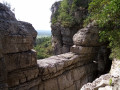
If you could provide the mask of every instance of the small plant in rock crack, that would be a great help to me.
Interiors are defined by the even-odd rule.
[[[109,80],[109,84],[111,87],[112,83],[112,78],[110,78]]]

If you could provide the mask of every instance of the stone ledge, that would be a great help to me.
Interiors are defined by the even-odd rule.
[[[94,59],[85,55],[77,55],[74,53],[70,52],[70,53],[63,54],[55,56],[52,56],[52,57],[40,60],[37,61],[39,68],[39,75],[42,76],[43,81],[44,80],[52,78],[57,76],[60,75],[66,71],[76,68],[83,66],[89,63],[93,62]]]
[[[39,71],[37,66],[35,66],[30,68],[26,68],[23,70],[19,70],[12,72],[8,73],[8,82],[7,82],[9,87],[13,87],[21,84],[31,80],[38,77]]]
[[[31,80],[31,81],[18,85],[19,86],[9,88],[9,90],[31,90],[29,89],[35,86],[40,84],[41,80],[39,77],[37,78]]]
[[[36,51],[32,50],[28,50],[30,51],[16,53],[10,54],[8,54],[4,55],[5,59],[4,57],[5,61],[5,64],[8,72],[9,72],[19,69],[28,67],[37,65],[37,60],[35,59],[37,59],[36,55]]]
[[[73,45],[71,48],[71,52],[79,54],[91,54],[91,56],[93,56],[98,53],[99,47],[85,47]]]
[[[2,40],[3,46],[2,45],[3,49],[4,52],[1,53],[5,54],[10,53],[15,53],[25,51],[27,51],[33,48],[33,39],[31,35],[7,35],[9,36],[4,36],[3,41]]]

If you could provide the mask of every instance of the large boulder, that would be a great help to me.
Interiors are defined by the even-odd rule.
[[[95,22],[90,23],[87,27],[86,27],[82,29],[79,30],[73,37],[73,39],[74,45],[81,46],[86,46],[84,47],[88,46],[89,47],[100,46],[101,44],[99,40],[100,39],[99,36],[99,30],[100,32],[99,28],[95,25]]]
[[[33,48],[33,43],[37,34],[37,33],[31,24],[24,22],[17,21],[13,12],[9,10],[6,6],[0,3],[0,12],[1,10],[0,15],[0,43],[1,41],[0,49],[0,53],[6,54],[7,53],[12,53],[25,51],[29,50]]]

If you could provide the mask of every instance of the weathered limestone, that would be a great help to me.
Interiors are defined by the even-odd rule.
[[[94,59],[90,57],[86,57],[86,55],[76,55],[75,53],[69,52],[71,53],[62,54],[57,56],[53,56],[46,59],[38,60],[37,62],[38,66],[38,67],[30,67],[28,68],[15,70],[13,72],[9,72],[7,77],[8,82],[7,82],[9,89],[14,90],[79,90],[81,86],[89,81],[93,80],[95,77],[96,76],[92,74],[98,73],[97,72],[97,64],[93,63],[93,61]],[[38,68],[39,67],[39,72],[37,68]]]
[[[120,64],[120,61],[115,59],[114,59],[112,63],[112,64],[111,68],[110,73],[106,74],[101,76],[91,83],[88,83],[83,86],[80,90],[120,90],[120,66],[119,68]]]
[[[78,23],[77,24],[70,27],[66,27],[62,26],[60,22],[59,21],[56,23],[51,25],[52,31],[52,45],[54,50],[54,54],[57,55],[64,53],[66,53],[70,51],[70,48],[73,44],[73,39],[72,39],[74,34],[81,28],[83,27],[83,21],[87,15],[88,14],[87,11],[88,4],[90,0],[81,0],[80,5],[81,5],[80,7],[75,10],[77,11],[72,12],[73,17],[76,19],[76,23],[78,21],[80,22]],[[52,5],[51,9],[52,13],[51,18],[52,21],[52,18],[56,17],[56,14],[58,14],[59,6],[60,8],[60,3],[61,1],[57,2],[56,2]],[[70,0],[67,2],[71,5],[73,1],[71,0]]]
[[[90,74],[97,73],[97,66],[96,64],[92,62],[93,58],[89,58],[83,55],[79,56],[81,55],[75,55],[77,54],[71,52],[69,53],[63,54],[55,56],[50,57],[50,58],[39,60],[38,61],[39,68],[40,72],[39,74],[42,80],[41,84],[42,83],[44,82],[45,83],[40,85],[40,87],[44,87],[41,89],[39,90],[44,90],[43,88],[45,88],[45,90],[78,90],[80,89],[80,84],[79,86],[80,82],[84,79],[82,78],[86,79],[87,82],[92,80],[95,78],[95,75],[93,76]],[[89,76],[90,79],[86,78]],[[83,84],[85,84],[84,81]],[[84,58],[85,57],[87,58]]]
[[[106,57],[103,52],[101,55],[101,52],[105,51],[106,47],[105,49],[100,47],[101,44],[102,43],[98,42],[99,38],[98,34],[99,30],[98,30],[96,25],[95,27],[93,23],[92,23],[88,25],[89,26],[78,31],[73,37],[73,41],[75,45],[74,44],[71,48],[71,52],[70,53],[60,54],[62,55],[53,56],[49,58],[41,60],[38,60],[38,62],[40,73],[40,77],[41,75],[43,82],[44,80],[44,84],[39,85],[44,88],[39,89],[41,90],[45,90],[43,89],[46,88],[46,83],[50,83],[53,82],[54,84],[55,85],[51,84],[49,87],[54,90],[55,86],[56,88],[56,90],[79,90],[85,83],[93,81],[96,77],[98,73],[98,61],[100,57],[102,54],[105,59]],[[98,38],[93,40],[93,41],[90,39],[93,35],[94,33],[94,38]],[[92,44],[89,44],[85,41],[88,41]],[[78,37],[82,35],[82,38]],[[68,33],[67,30],[66,32]],[[83,40],[78,40],[81,39]],[[44,89],[47,90],[49,89]],[[85,31],[83,30],[85,29]],[[99,54],[99,58],[98,56]],[[104,66],[103,68],[105,68]]]
[[[79,90],[82,86],[83,85],[94,80],[95,79],[97,75],[99,70],[98,66],[102,65],[103,60],[108,60],[106,59],[99,58],[102,57],[106,58],[107,55],[104,55],[106,51],[101,45],[102,44],[98,42],[99,35],[98,37],[98,29],[93,24],[89,24],[88,27],[84,28],[77,32],[77,30],[78,29],[70,28],[72,29],[68,28],[61,27],[61,29],[58,28],[53,30],[53,37],[57,37],[52,39],[54,42],[56,51],[58,50],[57,54],[64,53],[66,53],[64,54],[59,55],[40,60],[37,60],[36,56],[36,52],[33,50],[33,46],[35,42],[35,39],[37,34],[35,30],[32,26],[32,25],[26,22],[18,21],[16,19],[13,13],[5,6],[0,3],[0,56],[0,90]],[[68,52],[70,49],[71,46],[71,52]],[[73,40],[72,42],[72,37],[74,34]],[[101,63],[99,65],[99,59]],[[74,43],[76,45],[73,45],[73,41]],[[93,38],[93,41],[90,39]],[[84,0],[85,2],[88,0]],[[56,26],[54,27],[52,28],[56,28]],[[56,47],[57,44],[58,47]],[[102,69],[105,70],[105,68]],[[59,23],[58,26],[59,28]],[[77,33],[75,34],[76,31]]]
[[[90,23],[87,27],[86,27],[82,29],[79,30],[73,37],[74,44],[78,46],[91,47],[96,47],[101,45],[101,43],[99,41],[99,31],[100,31],[96,25],[95,26],[95,22]]]
[[[13,12],[9,10],[6,6],[0,3],[0,90],[6,90],[12,88],[10,87],[14,87],[23,83],[29,82],[29,81],[33,80],[38,77],[39,71],[37,66],[36,53],[34,50],[30,50],[33,48],[33,44],[36,37],[37,33],[34,28],[33,28],[31,24],[25,22],[17,21]]]
[[[93,62],[97,63],[98,67],[98,75],[104,74],[105,73],[109,71],[111,63],[111,60],[109,58],[110,51],[107,47],[107,44],[102,42],[99,42],[99,32],[100,30],[96,24],[94,20],[92,23],[88,24],[85,28],[81,29],[73,36],[73,40],[74,44],[71,48],[71,52],[73,52],[79,54],[79,55],[83,54],[87,55],[85,54],[89,54],[89,57],[94,57],[95,59],[95,61]]]
[[[7,71],[10,71],[8,72],[13,71],[19,69],[28,67],[35,66],[37,65],[36,58],[37,60],[36,56],[36,52],[32,50],[30,51],[29,51],[18,53],[4,55],[5,59],[5,63],[7,67]]]

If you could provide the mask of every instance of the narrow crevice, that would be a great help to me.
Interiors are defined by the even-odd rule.
[[[107,44],[106,46],[101,46],[99,50],[98,57],[97,55],[98,63],[98,77],[104,74],[109,73],[110,69],[111,69],[112,61],[112,59],[111,61],[109,57],[111,52],[110,48],[107,48]]]

